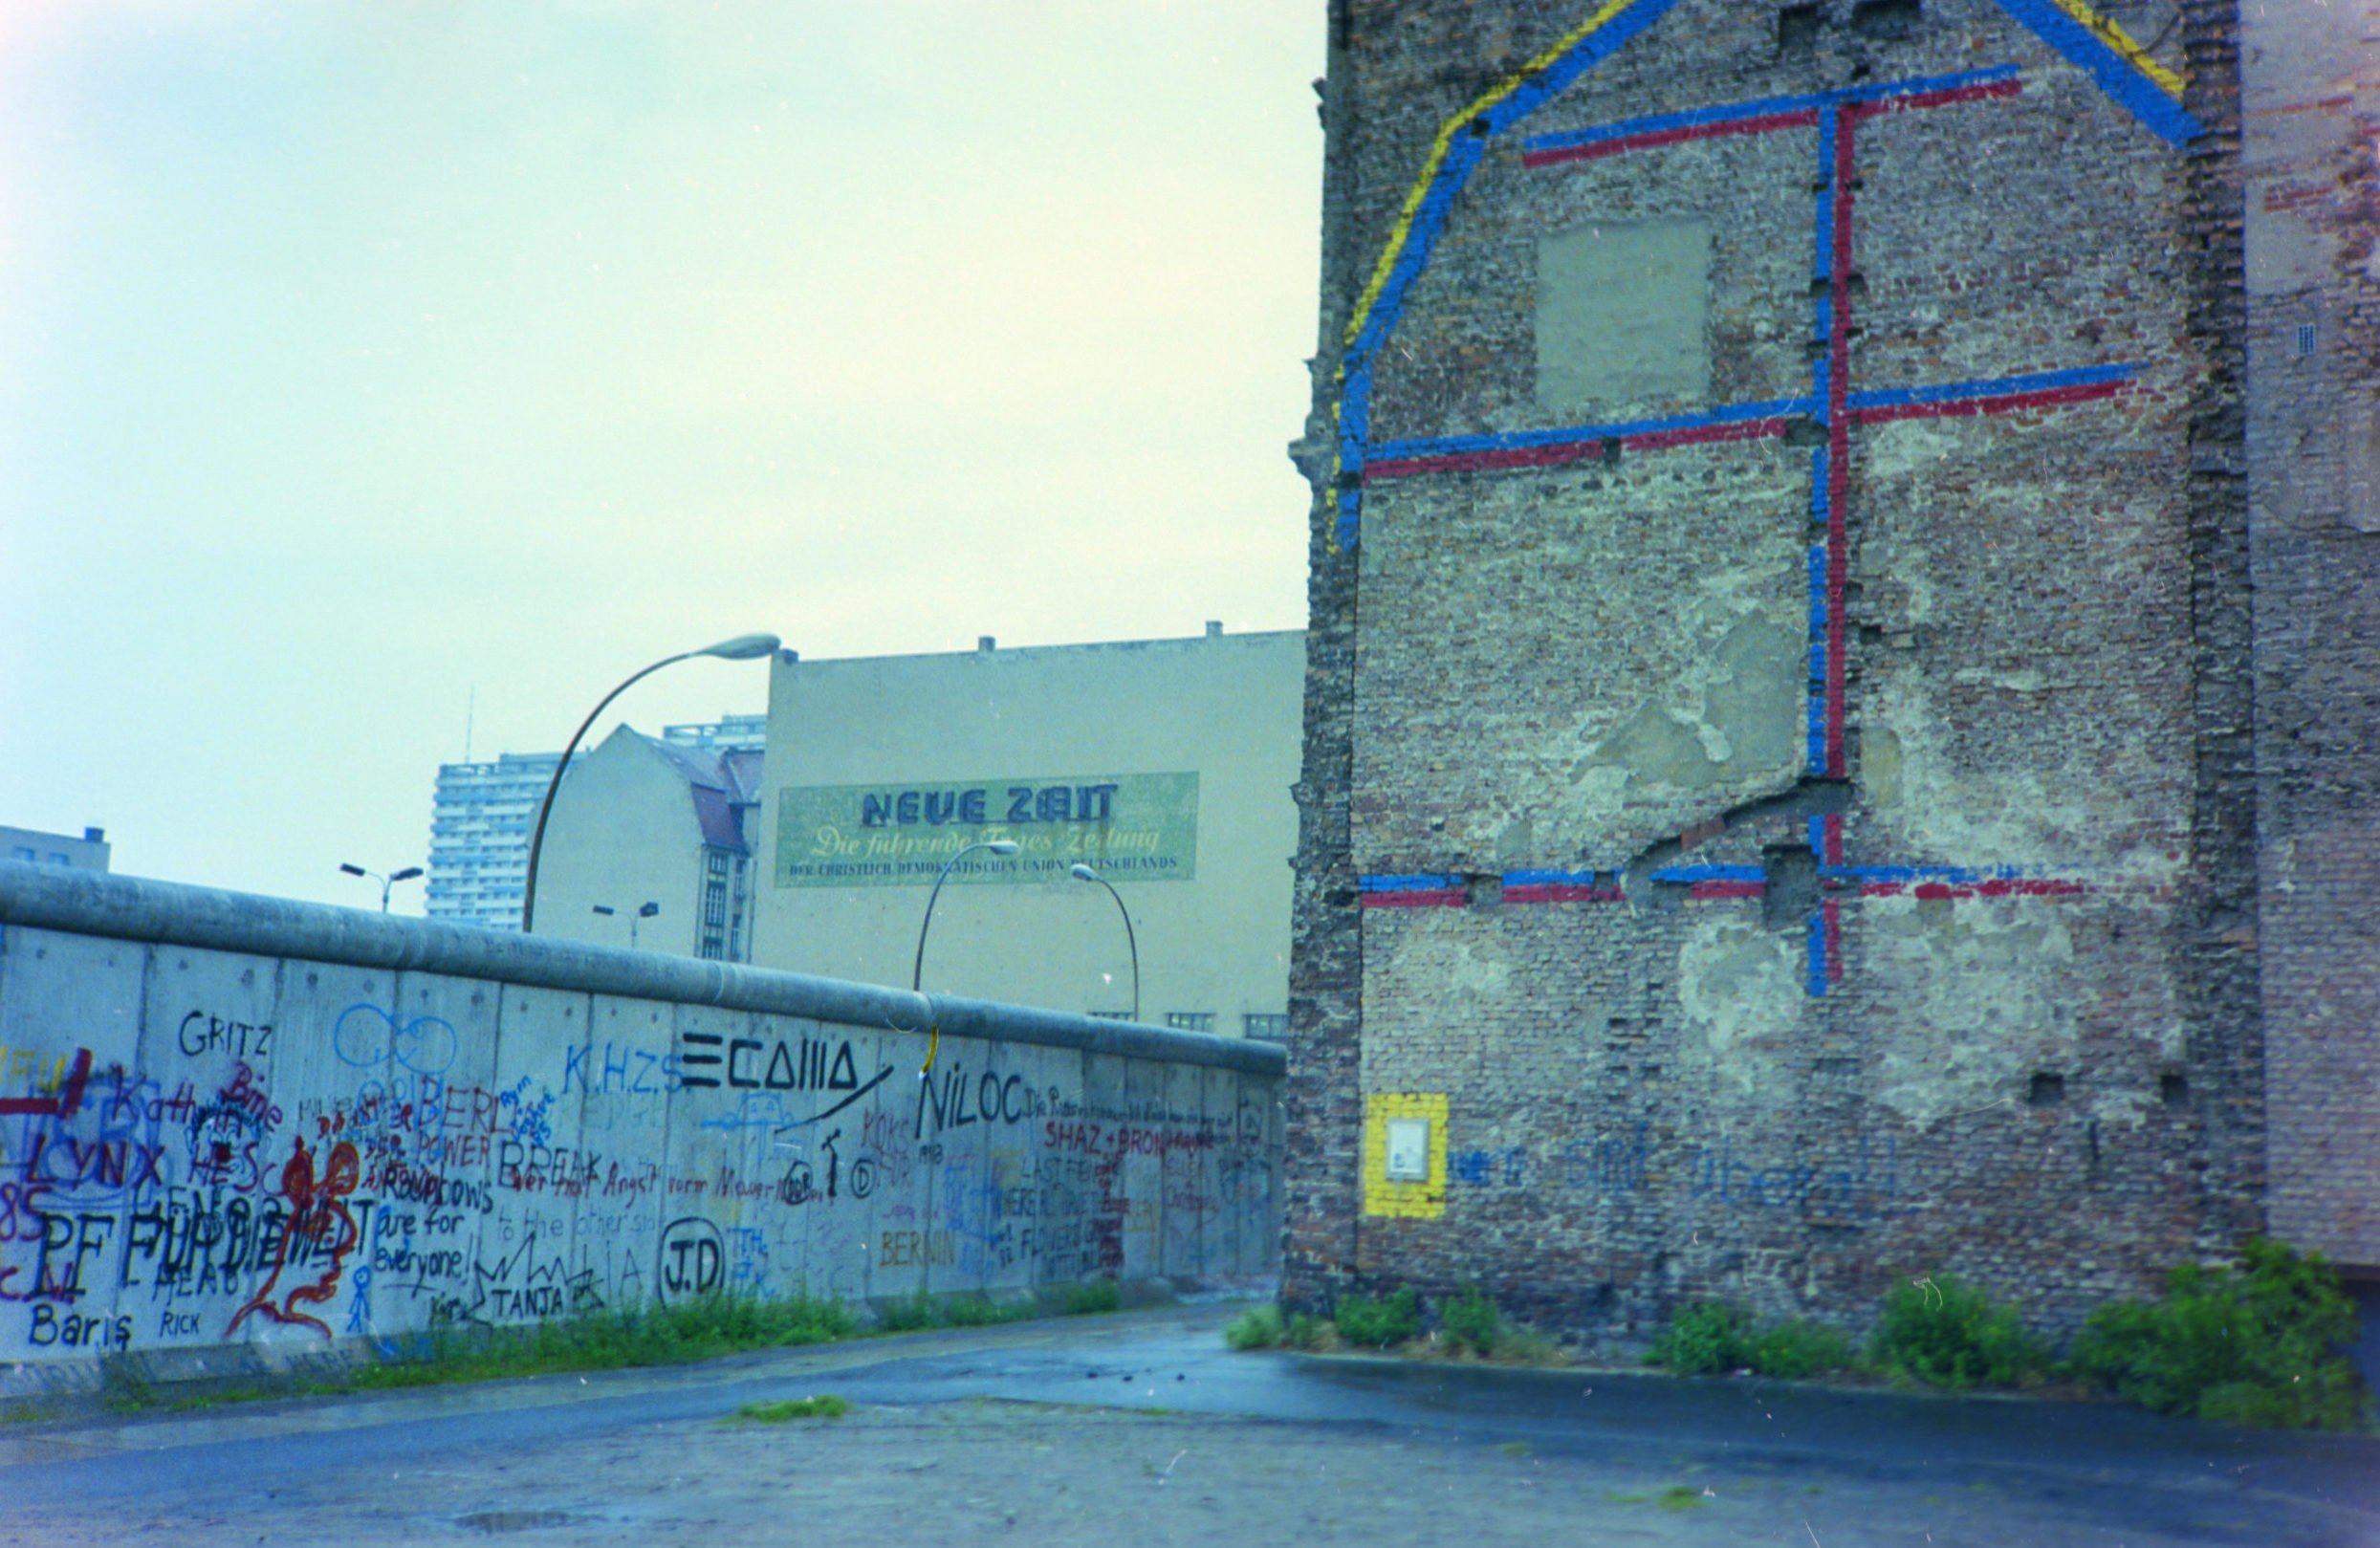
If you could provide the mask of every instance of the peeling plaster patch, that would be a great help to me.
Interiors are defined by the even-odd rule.
[[[1860,784],[1872,808],[1880,812],[1889,812],[1901,802],[1901,777],[1902,756],[1899,736],[1888,727],[1878,726],[1864,731],[1860,739],[1858,768]]]
[[[1931,908],[1912,897],[1867,900],[1861,908],[1867,972],[1872,974],[1880,1003],[1893,1007],[1890,1034],[1878,1044],[1875,1101],[1923,1129],[1949,1115],[1986,1108],[2016,1097],[2024,1075],[2064,1057],[2074,1038],[2071,1008],[2052,995],[2051,986],[2062,976],[2043,968],[2073,960],[2073,941],[2057,900],[2006,899]]]
[[[2016,692],[2034,693],[2045,691],[2049,684],[2042,672],[2031,668],[2002,671],[1970,667],[1956,669],[1953,674],[1953,681],[1957,684],[1990,686]]]
[[[1804,622],[1722,596],[1704,600],[1705,610],[1738,615],[1689,671],[1665,687],[1661,698],[1648,698],[1572,767],[1570,825],[1593,829],[1609,827],[1622,804],[1670,801],[1720,789],[1738,799],[1782,788],[1800,773],[1801,746],[1797,733],[1805,664]]]
[[[1867,426],[1861,431],[1860,453],[1867,475],[1878,481],[1900,477],[1933,478],[1945,466],[1973,455],[1973,443],[1962,439],[1953,421],[1910,419]]]
[[[2058,764],[1966,770],[1950,748],[1956,728],[1942,721],[1940,706],[1919,678],[1901,673],[1876,686],[1865,716],[1862,778],[1874,791],[1878,756],[1891,764],[1889,781],[1896,823],[1920,850],[1909,860],[1952,857],[1970,865],[2009,865],[2058,873],[2084,871],[2151,884],[2169,884],[2178,867],[2175,846],[2158,840],[2162,796],[2126,783],[2111,769],[2078,757]]]
[[[1700,1036],[1716,1079],[1748,1097],[1763,1075],[1774,1075],[1778,1067],[1773,1040],[1795,1030],[1807,1006],[1797,943],[1741,922],[1714,919],[1695,923],[1689,932],[1680,952],[1679,992],[1687,1028]],[[1691,1062],[1691,1036],[1681,1051]]]
[[[1444,965],[1444,983],[1448,989],[1489,1002],[1501,1003],[1509,993],[1513,977],[1513,968],[1509,962],[1486,957],[1467,942],[1455,945]]]
[[[2141,1127],[2156,1101],[2149,1092],[2136,1089],[2121,1089],[2102,1092],[2096,1095],[2088,1109],[2091,1118],[2107,1126],[2135,1130]]]

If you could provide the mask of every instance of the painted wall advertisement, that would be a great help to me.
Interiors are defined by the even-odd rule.
[[[1022,846],[1017,856],[971,855],[950,873],[951,883],[1038,883],[1063,877],[1074,862],[1089,863],[1110,882],[1186,881],[1195,878],[1199,779],[1195,772],[921,784],[790,787],[780,791],[775,877],[779,888],[929,884],[950,858],[970,844],[1005,838]]]

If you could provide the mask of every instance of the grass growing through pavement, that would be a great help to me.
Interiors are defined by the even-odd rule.
[[[1000,1301],[976,1294],[937,1302],[923,1294],[885,1305],[874,1329],[864,1331],[841,1302],[802,1294],[781,1297],[721,1293],[667,1303],[597,1311],[509,1327],[443,1327],[383,1343],[386,1361],[339,1371],[163,1393],[154,1387],[135,1363],[117,1358],[101,1363],[100,1405],[110,1412],[132,1413],[157,1408],[183,1411],[242,1402],[475,1383],[541,1375],[683,1364],[734,1353],[839,1341],[868,1332],[894,1333],[925,1328],[991,1326],[1035,1318],[1040,1309],[1031,1300]],[[1117,1311],[1123,1300],[1116,1280],[1065,1286],[1060,1305],[1066,1316]],[[48,1408],[20,1403],[0,1415],[0,1422],[28,1422],[54,1416]]]
[[[852,1406],[848,1401],[833,1394],[820,1394],[801,1399],[747,1403],[739,1406],[736,1417],[752,1423],[775,1424],[809,1418],[839,1418],[850,1411]]]
[[[720,1294],[674,1302],[552,1319],[522,1327],[487,1330],[442,1329],[426,1336],[410,1361],[360,1367],[335,1382],[311,1388],[317,1391],[371,1390],[493,1380],[540,1374],[593,1371],[685,1363],[736,1352],[834,1341],[852,1336],[857,1322],[840,1303],[800,1294],[783,1297]]]

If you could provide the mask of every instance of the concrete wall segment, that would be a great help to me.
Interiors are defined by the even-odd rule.
[[[0,1389],[92,1381],[95,1356],[135,1355],[157,1376],[394,1350],[428,1327],[506,1325],[717,1290],[849,1298],[1037,1291],[1103,1276],[1261,1285],[1273,1271],[1278,1048],[972,1002],[938,1002],[776,973],[688,974],[689,962],[356,916],[119,878],[95,892],[12,865],[0,891]],[[312,955],[270,948],[276,928]]]

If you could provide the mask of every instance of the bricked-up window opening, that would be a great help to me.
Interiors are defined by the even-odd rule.
[[[1812,50],[1823,26],[1821,8],[1815,4],[1788,6],[1780,12],[1778,19],[1778,43],[1780,52]]]
[[[1799,933],[1807,929],[1809,917],[1819,906],[1821,895],[1818,857],[1808,845],[1780,845],[1762,850],[1765,875],[1761,897],[1763,926],[1769,929]]]
[[[2166,1073],[2160,1077],[2159,1088],[2161,1101],[2168,1105],[2180,1105],[2188,1100],[2188,1081],[2184,1075],[2177,1073]]]
[[[2299,357],[2309,357],[2317,351],[2317,329],[2314,323],[2302,323],[2296,328],[2296,352]]]
[[[1852,9],[1851,25],[1854,32],[1866,36],[1889,40],[1903,39],[1914,34],[1921,20],[1921,0],[1860,0]]]
[[[1467,905],[1473,906],[1492,906],[1501,904],[1501,879],[1500,875],[1472,874],[1465,877],[1465,896]]]
[[[1703,402],[1711,394],[1708,314],[1712,239],[1709,223],[1697,218],[1631,223],[1595,221],[1544,236],[1539,240],[1535,328],[1537,402],[1547,412],[1590,417],[1652,411]]]
[[[1168,1029],[1198,1032],[1212,1032],[1215,1017],[1212,1012],[1176,1012],[1166,1013],[1166,1025]]]
[[[2036,1072],[2031,1079],[2027,1101],[2032,1106],[2049,1106],[2063,1103],[2064,1093],[2064,1078],[2060,1074],[2045,1072]]]

